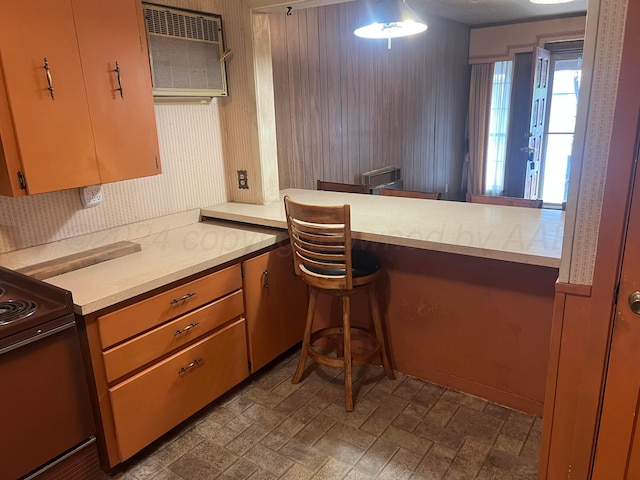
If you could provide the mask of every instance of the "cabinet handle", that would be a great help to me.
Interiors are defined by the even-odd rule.
[[[195,327],[199,325],[199,322],[195,322],[188,325],[182,329],[177,330],[175,334],[175,336],[177,336],[190,330]]]
[[[203,361],[203,358],[198,358],[187,365],[181,368],[178,373],[182,374],[193,368],[199,364]]]
[[[196,293],[194,292],[192,293],[188,293],[183,296],[182,297],[171,300],[170,304],[173,305],[177,304],[178,303],[183,302],[196,295]]]
[[[112,71],[116,73],[117,76],[118,88],[115,90],[120,92],[120,95],[122,99],[123,97],[123,91],[121,74],[121,70],[119,66],[119,64],[116,60],[115,67],[116,68]]]
[[[262,285],[263,289],[267,292],[269,291],[269,286],[268,271],[269,270],[265,269],[262,274]]]
[[[47,90],[48,90],[53,101],[55,99],[51,71],[46,57],[44,57],[44,64],[43,68],[45,69],[48,86]]]

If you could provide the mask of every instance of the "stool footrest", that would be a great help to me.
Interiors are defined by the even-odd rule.
[[[333,337],[339,336],[344,334],[344,329],[341,327],[330,327],[318,330],[311,335],[310,343],[307,347],[308,355],[317,363],[337,368],[344,367],[344,357],[334,357],[318,352],[313,345],[316,341],[322,338]],[[368,339],[371,343],[371,349],[362,353],[352,353],[352,366],[357,366],[367,364],[380,353],[381,344],[369,330],[358,327],[351,327],[351,335],[362,336]]]

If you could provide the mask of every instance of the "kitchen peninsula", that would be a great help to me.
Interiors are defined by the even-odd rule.
[[[257,205],[231,202],[201,209],[202,217],[227,220],[262,226],[287,229],[283,200],[285,194],[298,202],[319,205],[335,205],[347,203],[351,205],[351,225],[353,238],[399,246],[403,246],[548,267],[559,268],[564,224],[564,212],[546,209],[531,209],[453,202],[297,189],[281,190],[279,202],[266,205]]]
[[[138,252],[49,278],[47,282],[71,291],[92,375],[94,405],[98,413],[99,441],[105,469],[114,467],[268,363],[301,339],[307,298],[305,285],[293,275],[282,199],[270,205],[225,203],[0,255],[0,266],[17,269],[123,240],[141,244]],[[353,235],[360,247],[370,249],[381,259],[384,270],[379,287],[386,322],[392,366],[400,372],[475,395],[529,413],[542,415],[554,295],[561,249],[564,213],[556,211],[331,192],[283,190],[299,202],[318,204],[351,204]],[[369,321],[366,299],[355,297],[353,302],[354,324]],[[334,305],[326,298],[319,298],[320,321],[326,321]]]
[[[560,262],[565,213],[557,210],[520,208],[441,201],[292,189],[281,191],[281,199],[286,193],[298,202],[321,205],[351,204],[352,236],[380,257],[385,273],[381,288],[381,296],[387,311],[387,327],[393,367],[401,372],[485,398],[530,413],[542,415],[555,285]],[[286,229],[283,201],[267,205],[227,203],[201,209],[202,217]],[[367,306],[356,301],[353,307],[365,319]]]

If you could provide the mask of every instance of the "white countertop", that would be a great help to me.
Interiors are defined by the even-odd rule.
[[[280,201],[269,205],[226,203],[201,209],[201,216],[264,226],[287,229],[283,200],[285,193],[298,202],[319,205],[337,205],[347,203],[351,204],[351,225],[353,238],[395,245],[550,267],[559,268],[564,226],[564,212],[557,210],[486,205],[461,202],[404,198],[310,190],[287,189],[280,192]]]
[[[161,229],[143,237],[125,238],[141,245],[140,251],[50,278],[46,282],[71,291],[77,313],[86,315],[170,283],[237,259],[243,256],[273,245],[288,238],[286,232],[256,227],[235,225],[224,222],[208,221],[198,222],[196,215],[189,224],[167,229]],[[0,256],[0,265],[14,269],[94,247],[93,239],[85,240],[73,239],[40,246]],[[105,233],[100,236],[106,240],[115,241],[109,234]],[[145,228],[131,227],[130,231],[148,229],[145,223]]]
[[[77,313],[86,315],[173,282],[234,260],[287,239],[283,199],[286,193],[299,202],[321,205],[336,205],[349,203],[351,207],[353,237],[382,243],[558,268],[560,260],[564,222],[564,211],[495,206],[455,202],[305,190],[288,189],[281,192],[281,201],[268,205],[228,203],[201,209],[199,213],[204,217],[241,222],[237,224],[206,219],[199,223],[198,211],[190,211],[0,255],[0,266],[16,269],[122,240],[134,241],[141,245],[141,251],[50,278],[44,281],[72,291]]]

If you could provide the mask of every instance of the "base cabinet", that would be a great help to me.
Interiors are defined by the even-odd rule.
[[[245,294],[245,314],[247,322],[251,371],[255,372],[282,353],[302,340],[306,318],[307,296],[307,286],[295,275],[291,253],[291,247],[287,245],[243,262],[243,287]]]
[[[87,354],[91,362],[99,433],[98,438],[103,468],[107,470],[126,460],[249,376],[246,325],[244,312],[241,267],[237,264],[178,285],[134,302],[86,317],[81,323]]]
[[[178,283],[131,301],[83,317],[79,323],[85,356],[91,364],[93,400],[97,418],[98,433],[97,437],[102,468],[107,471],[131,457],[154,441],[302,340],[307,306],[307,287],[294,274],[290,247],[286,245],[245,259],[229,267]]]
[[[244,260],[229,267],[182,282],[80,319],[81,335],[86,356],[91,363],[94,408],[97,413],[98,442],[102,466],[106,472],[126,460],[232,388],[302,339],[307,299],[306,286],[294,276],[289,245]]]
[[[244,320],[240,319],[230,325],[110,389],[110,394],[116,430],[118,434],[118,448],[122,458],[128,458],[157,438],[245,379],[248,375],[247,355]]]

